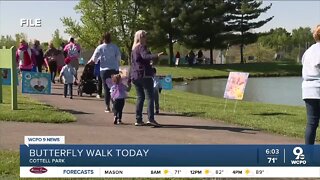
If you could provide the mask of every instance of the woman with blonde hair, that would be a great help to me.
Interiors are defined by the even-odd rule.
[[[302,66],[303,64],[302,73],[303,80],[302,85],[302,97],[305,102],[306,106],[307,116],[307,122],[305,134],[305,144],[315,144],[316,132],[319,123],[320,113],[320,24],[314,29],[313,36],[316,43],[306,50],[302,58]]]
[[[154,119],[154,102],[153,79],[153,70],[151,65],[151,61],[158,58],[159,56],[163,54],[162,52],[157,54],[151,54],[147,47],[147,34],[144,30],[140,30],[135,33],[134,42],[132,47],[131,60],[131,65],[129,83],[132,81],[135,86],[137,94],[136,109],[136,121],[135,125],[140,126],[144,125],[142,113],[145,97],[145,93],[148,101],[147,110],[148,116],[148,120],[147,125],[160,126]]]

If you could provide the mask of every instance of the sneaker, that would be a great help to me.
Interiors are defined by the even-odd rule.
[[[114,118],[114,124],[118,124],[118,121],[116,115]]]
[[[136,121],[135,126],[144,126],[146,124],[143,122],[137,122]]]
[[[148,125],[156,127],[160,127],[161,125],[154,120],[152,121],[148,121],[147,124]]]
[[[105,112],[109,113],[110,111],[110,107],[107,107],[105,110]]]
[[[120,120],[118,120],[117,124],[122,124],[124,123]]]
[[[73,99],[73,97],[70,97],[70,99]]]
[[[102,97],[99,95],[97,95],[96,98],[99,99]]]

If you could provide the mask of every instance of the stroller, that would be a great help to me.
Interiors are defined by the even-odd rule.
[[[97,93],[97,81],[94,75],[94,65],[88,64],[86,64],[83,71],[78,88],[78,95],[81,96],[82,96],[83,93],[88,94],[89,94],[91,97],[93,93]]]

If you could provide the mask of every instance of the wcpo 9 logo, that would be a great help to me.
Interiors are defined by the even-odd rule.
[[[296,164],[298,165],[305,164],[307,163],[305,159],[305,155],[302,153],[304,152],[302,148],[300,147],[296,147],[293,149],[293,153],[295,157],[295,160],[291,160],[291,164]]]

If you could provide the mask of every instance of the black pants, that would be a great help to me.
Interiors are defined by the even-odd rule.
[[[68,89],[69,86],[69,93],[70,97],[74,96],[72,94],[73,90],[72,89],[73,83],[68,83],[70,84],[64,84],[64,97],[68,96],[67,95]]]
[[[100,75],[101,77],[104,90],[104,95],[105,103],[108,110],[110,107],[110,102],[111,98],[110,94],[110,90],[106,83],[106,79],[111,78],[112,75],[114,74],[118,74],[119,72],[120,71],[112,70],[102,70],[104,71],[100,71]]]
[[[38,72],[42,72],[42,66],[44,62],[43,59],[38,59],[36,60]]]
[[[102,95],[102,82],[103,84],[101,77],[102,76],[97,76],[98,83],[97,84],[98,95],[102,96],[100,95]]]
[[[51,61],[48,63],[49,67],[51,76],[51,79],[53,82],[56,76],[57,69],[57,65],[56,61]]]
[[[125,99],[118,99],[114,100],[113,110],[114,114],[114,116],[119,120],[123,119],[122,118],[122,112],[124,107],[125,101]]]

